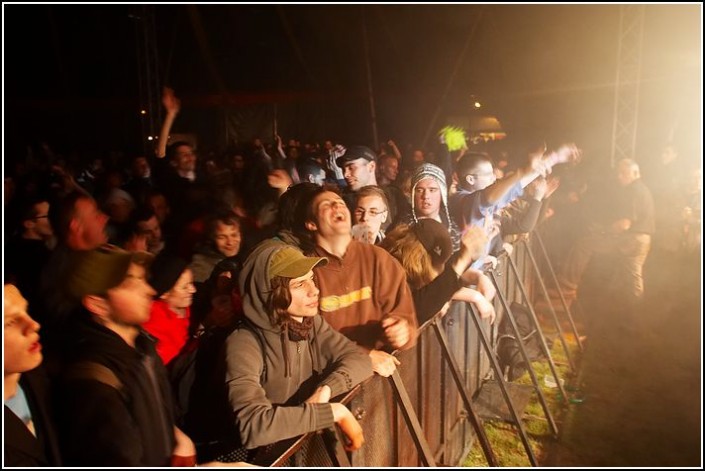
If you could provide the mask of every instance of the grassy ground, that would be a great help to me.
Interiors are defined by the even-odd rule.
[[[573,383],[574,379],[566,360],[566,355],[560,342],[555,340],[551,352],[559,377],[565,380],[565,388],[573,402],[570,406],[566,406],[557,387],[549,388],[543,380],[547,377],[555,382],[547,359],[532,363],[540,387],[559,430],[567,408],[579,403],[580,399],[578,388]],[[486,420],[484,423],[487,436],[494,452],[499,466],[506,467],[529,467],[530,463],[516,427],[513,424],[498,420]],[[547,446],[554,439],[536,392],[534,391],[530,402],[524,411],[523,424],[533,451],[539,463]],[[487,466],[487,462],[480,447],[474,446],[463,465],[468,467]],[[579,350],[573,336],[566,338],[573,360],[579,359]],[[533,384],[527,371],[516,383],[528,385]],[[548,328],[545,335],[552,336]]]
[[[645,268],[646,293],[642,303],[626,306],[620,296],[606,296],[606,281],[599,269],[585,283],[585,289],[578,301],[577,317],[585,326],[579,331],[588,335],[585,351],[579,359],[578,378],[572,378],[563,369],[568,389],[578,384],[583,391],[567,391],[572,398],[585,398],[583,403],[573,402],[566,406],[557,401],[557,389],[551,389],[547,394],[551,409],[558,424],[560,439],[554,440],[550,435],[541,410],[536,401],[527,408],[524,424],[531,433],[532,448],[541,466],[576,467],[702,467],[702,267],[700,258],[679,259],[652,252]],[[485,422],[491,442],[500,466],[529,466],[519,436],[509,423]],[[469,466],[487,466],[478,446],[464,463]],[[561,362],[562,352],[557,342],[553,349],[555,359]],[[547,370],[545,364],[536,366],[542,383]]]

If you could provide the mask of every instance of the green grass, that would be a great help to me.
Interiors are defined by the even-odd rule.
[[[496,420],[485,420],[485,430],[499,466],[508,467],[529,467],[530,463],[518,432],[513,424]],[[537,394],[534,392],[530,402],[524,411],[523,424],[533,451],[539,463],[548,443],[554,439]],[[547,360],[532,363],[538,381],[552,415],[560,430],[561,420],[568,409],[561,397],[559,388],[548,388],[544,383],[544,377],[554,378]],[[565,379],[565,387],[569,396],[573,395],[572,374],[566,361],[566,357],[561,342],[556,340],[552,347],[551,352],[559,377]],[[487,462],[477,441],[462,465],[469,467],[487,467]],[[572,360],[577,363],[579,353],[577,344],[571,335],[567,340]],[[531,379],[528,372],[515,382],[519,384],[532,385]]]

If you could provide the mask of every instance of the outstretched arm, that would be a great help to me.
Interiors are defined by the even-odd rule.
[[[162,97],[162,101],[167,113],[160,132],[156,154],[156,158],[164,158],[166,155],[166,150],[171,129],[174,121],[180,110],[181,104],[180,100],[174,95],[174,90],[168,87],[164,87]]]
[[[536,153],[531,155],[530,163],[524,170],[524,174],[521,179],[522,188],[525,187],[540,175],[545,176],[550,174],[553,166],[559,164],[579,161],[581,157],[581,152],[574,143],[562,145],[558,150],[545,154]]]

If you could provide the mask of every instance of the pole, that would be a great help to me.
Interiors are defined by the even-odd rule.
[[[376,116],[375,103],[373,91],[371,68],[369,54],[369,45],[367,33],[367,29],[365,11],[364,5],[362,8],[362,27],[364,51],[365,58],[368,93],[368,97],[370,105],[370,113],[374,145],[375,149],[379,149],[379,143]]]

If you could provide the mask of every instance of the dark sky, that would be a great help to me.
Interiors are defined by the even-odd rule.
[[[185,103],[176,130],[192,131],[215,146],[221,145],[224,110],[221,106],[206,106],[209,97],[230,93],[235,103],[254,103],[271,110],[273,101],[279,102],[283,137],[317,138],[326,137],[372,144],[362,20],[367,28],[371,73],[380,137],[419,145],[429,130],[437,130],[452,116],[468,115],[473,94],[484,104],[483,111],[497,116],[515,141],[548,140],[550,144],[572,139],[591,152],[603,155],[609,151],[612,126],[619,6],[606,5],[380,5],[362,6],[154,5],[160,80],[174,87]],[[136,34],[140,5],[3,5],[4,47],[5,149],[13,149],[27,141],[46,138],[66,146],[100,149],[131,147],[141,139]],[[640,151],[648,152],[665,141],[672,123],[679,121],[676,136],[699,151],[702,95],[701,5],[646,6],[640,109]],[[306,119],[285,119],[289,112]]]

